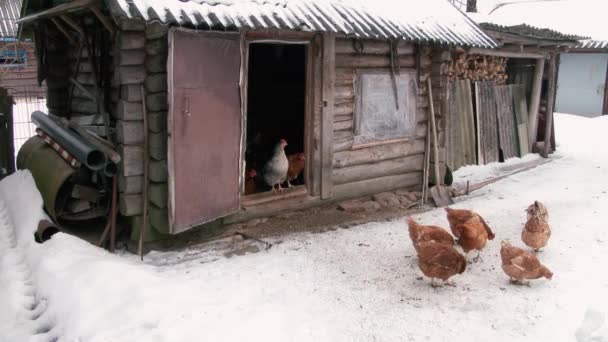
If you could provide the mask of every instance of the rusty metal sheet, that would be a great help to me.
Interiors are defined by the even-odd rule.
[[[498,132],[498,124],[496,116],[496,107],[494,90],[494,86],[492,82],[476,82],[476,97],[477,119],[479,142],[478,146],[479,164],[486,164],[499,161]]]
[[[473,107],[470,81],[466,80],[458,80],[450,83],[448,88],[449,94],[448,98],[447,127],[447,137],[448,141],[447,148],[447,161],[448,165],[452,170],[456,170],[462,166],[476,164],[475,131]]]
[[[174,234],[232,213],[239,209],[239,180],[241,125],[241,114],[239,85],[240,69],[240,40],[237,34],[221,34],[180,29],[171,29],[170,34],[169,79],[169,96],[170,100],[169,121],[169,170],[170,208],[169,212],[170,232]]]
[[[513,98],[510,87],[506,85],[496,86],[494,91],[495,95],[498,129],[499,147],[502,151],[505,160],[519,155],[519,145],[517,133],[513,103]]]

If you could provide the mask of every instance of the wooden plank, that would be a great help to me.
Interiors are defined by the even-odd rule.
[[[474,165],[477,163],[476,150],[476,144],[475,123],[473,105],[473,96],[471,86],[471,81],[466,80],[464,84],[464,88],[463,95],[466,100],[467,98],[464,115],[464,120],[463,124],[465,125],[466,148],[465,165]]]
[[[505,85],[501,86],[495,86],[494,94],[495,93],[497,115],[499,147],[502,151],[505,160],[519,155],[519,149],[516,128],[515,115],[513,105],[513,99],[510,87]]]
[[[528,129],[528,119],[526,99],[525,92],[525,85],[511,85],[512,89],[513,97],[513,104],[515,112],[516,121],[518,138],[519,144],[519,156],[521,157],[529,152]]]
[[[390,144],[380,145],[362,149],[335,152],[334,155],[333,162],[334,168],[341,168],[356,165],[380,162],[382,161],[423,153],[425,142],[423,139],[419,139],[412,142],[401,142]]]
[[[99,2],[99,0],[77,0],[58,5],[49,9],[32,14],[24,17],[16,21],[20,25],[42,18],[46,18],[64,14],[70,11],[86,8]]]
[[[475,136],[474,117],[470,81],[466,80],[458,80],[450,83],[448,87],[448,101],[446,117],[446,134],[447,142],[446,144],[447,152],[446,162],[452,170],[456,170],[461,167],[467,165],[471,165],[476,163]]]
[[[422,171],[424,158],[424,153],[413,155],[411,155],[404,157],[365,164],[361,164],[347,167],[339,168],[333,170],[333,181],[336,185],[360,181],[381,177],[397,175],[403,174],[416,171]]]
[[[332,170],[333,152],[333,123],[334,107],[335,59],[335,33],[325,33],[323,36],[323,92],[322,97],[323,101],[323,105],[321,125],[321,199],[331,198],[333,195]]]
[[[552,53],[550,58],[549,67],[548,83],[547,94],[547,100],[546,123],[544,143],[544,148],[542,152],[542,156],[546,158],[548,157],[550,146],[551,148],[551,139],[553,128],[554,103],[555,98],[556,86],[556,69],[557,71],[556,62],[556,54]]]
[[[474,48],[469,49],[469,54],[483,55],[500,57],[515,58],[525,58],[536,59],[545,58],[546,54],[542,53],[524,52],[509,51],[503,50],[488,49]]]
[[[545,59],[537,59],[534,74],[532,86],[531,98],[528,110],[528,133],[529,151],[531,151],[533,145],[536,141],[536,138],[538,126],[538,118],[542,85],[543,76]]]
[[[116,134],[118,143],[126,145],[130,145],[139,144],[143,143],[144,137],[144,126],[142,121],[126,121],[118,120],[116,124]]]
[[[494,90],[492,82],[476,82],[477,95],[477,108],[479,136],[480,164],[486,164],[499,161],[498,140],[498,134],[496,114],[496,108]]]
[[[404,174],[370,179],[357,182],[336,185],[335,190],[335,195],[334,199],[338,200],[358,197],[397,189],[414,187],[417,186],[419,187],[422,181],[422,171],[417,171]]]
[[[381,55],[367,55],[345,54],[340,54],[335,56],[335,62],[337,67],[346,68],[346,67],[353,68],[386,68],[390,67],[390,57]],[[410,68],[414,68],[416,65],[415,59],[413,55],[406,55],[404,56],[399,56],[396,63],[399,67]],[[430,65],[430,58],[428,62]]]
[[[390,46],[388,41],[379,40],[346,38],[336,39],[336,54],[353,54],[357,53],[362,54],[375,54],[386,55],[390,53]],[[397,43],[397,55],[409,55],[414,54],[415,48],[413,43],[400,40]]]
[[[121,156],[122,161],[119,166],[122,171],[122,175],[126,177],[131,176],[143,175],[143,155],[144,151],[142,146],[132,145],[120,145],[118,151]]]

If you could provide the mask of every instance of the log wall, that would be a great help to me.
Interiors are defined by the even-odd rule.
[[[409,42],[399,42],[397,47],[399,68],[404,69],[418,69],[419,81],[416,118],[417,124],[414,140],[383,144],[353,149],[354,129],[354,116],[356,92],[356,70],[370,68],[381,68],[390,70],[390,50],[389,43],[385,41],[360,40],[361,44],[350,39],[338,38],[336,42],[336,56],[334,113],[333,128],[334,132],[333,149],[333,169],[332,174],[335,197],[339,199],[353,197],[402,188],[420,189],[422,182],[422,175],[429,103],[426,81],[431,72],[432,61],[430,48],[416,46]]]

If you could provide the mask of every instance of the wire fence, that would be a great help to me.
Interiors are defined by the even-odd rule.
[[[46,100],[44,97],[32,96],[26,97],[14,97],[13,114],[13,135],[15,154],[15,158],[20,148],[30,137],[34,136],[36,127],[31,120],[31,113],[38,110],[48,114]]]

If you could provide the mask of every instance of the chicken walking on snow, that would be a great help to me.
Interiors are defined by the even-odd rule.
[[[264,166],[263,174],[263,178],[266,183],[267,184],[272,187],[272,191],[275,191],[275,186],[278,186],[278,190],[282,192],[281,184],[286,181],[289,163],[284,150],[285,146],[287,146],[287,142],[282,138],[275,146],[274,151],[272,157],[268,160]]]
[[[408,216],[407,220],[409,235],[413,245],[417,252],[419,251],[419,245],[424,242],[434,242],[445,245],[450,246],[454,246],[454,240],[451,234],[446,230],[440,227],[436,226],[422,225],[418,224],[415,220]]]
[[[471,250],[477,250],[478,252],[477,256],[472,260],[477,262],[480,258],[480,252],[485,246],[488,240],[493,240],[495,236],[491,229],[480,215],[472,211],[468,210],[454,209],[446,207],[447,217],[452,232],[457,239],[458,244],[462,246],[464,252],[468,254]]]
[[[503,240],[501,243],[501,249],[500,253],[502,262],[502,269],[510,278],[513,283],[522,284],[524,280],[543,278],[552,279],[553,273],[548,268],[541,264],[536,255],[523,249],[513,246],[507,241]]]
[[[521,239],[527,246],[532,247],[536,253],[542,248],[546,246],[551,235],[551,230],[548,221],[548,212],[546,207],[540,202],[536,201],[526,209],[527,213],[527,221],[522,231]]]
[[[446,285],[456,286],[447,280],[456,274],[460,274],[465,271],[467,262],[465,257],[457,251],[454,247],[432,241],[424,241],[419,244],[417,249],[418,263],[420,269],[424,275],[431,278],[431,286],[437,286],[434,281],[436,279],[442,279]]]

